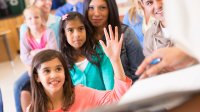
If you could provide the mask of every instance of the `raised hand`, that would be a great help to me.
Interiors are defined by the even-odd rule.
[[[105,53],[109,58],[112,64],[115,75],[115,77],[123,81],[127,80],[126,79],[126,78],[123,68],[120,58],[120,54],[123,40],[123,33],[121,36],[120,40],[118,40],[118,27],[115,27],[115,34],[113,33],[111,25],[109,25],[109,35],[106,29],[104,27],[105,38],[106,36],[106,44],[107,42],[106,46],[102,40],[100,40],[101,47],[102,46]]]
[[[100,40],[101,47],[102,46],[105,53],[109,58],[112,62],[113,59],[113,61],[117,61],[115,60],[120,59],[120,55],[123,39],[123,33],[121,36],[120,41],[118,38],[118,28],[116,25],[115,29],[115,33],[113,33],[111,25],[109,25],[109,35],[108,33],[106,29],[107,28],[104,28],[104,32],[106,39],[106,46],[102,40]]]

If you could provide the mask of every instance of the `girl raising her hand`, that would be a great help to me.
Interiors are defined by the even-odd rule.
[[[83,86],[84,85],[78,85],[74,86],[67,67],[67,64],[64,57],[62,56],[60,52],[53,50],[48,50],[38,53],[34,58],[32,64],[31,84],[32,88],[32,98],[31,105],[27,108],[27,112],[36,112],[40,111],[45,112],[61,112],[68,111],[73,112],[86,110],[90,108],[93,108],[100,105],[112,103],[117,102],[120,98],[130,87],[132,83],[131,79],[130,79],[125,75],[120,58],[120,52],[122,44],[123,39],[122,35],[118,42],[118,29],[116,26],[115,31],[116,32],[114,35],[111,26],[109,26],[109,35],[105,29],[104,29],[107,45],[105,45],[103,41],[100,41],[105,53],[111,61],[113,68],[115,76],[115,80],[114,89],[109,91],[101,91]]]

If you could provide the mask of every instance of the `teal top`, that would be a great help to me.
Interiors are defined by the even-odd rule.
[[[100,90],[112,90],[114,85],[114,74],[112,65],[109,59],[105,54],[102,49],[103,48],[96,48],[97,53],[100,55],[100,60],[101,58],[100,65],[98,66],[89,62],[88,63],[84,71],[81,71],[75,64],[71,70],[70,68],[70,73],[72,80],[72,81],[74,85],[81,84],[85,86]],[[98,58],[94,56],[93,55],[92,59],[95,60]]]

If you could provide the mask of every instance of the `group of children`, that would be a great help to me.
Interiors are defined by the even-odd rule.
[[[25,22],[27,26],[27,30],[23,35],[24,38],[20,40],[20,50],[21,52],[20,56],[23,62],[28,68],[30,78],[30,82],[22,90],[31,92],[31,94],[27,96],[30,100],[25,107],[29,106],[27,111],[35,112],[38,111],[53,111],[59,112],[67,110],[70,111],[79,111],[83,109],[87,109],[99,105],[106,104],[117,101],[126,92],[133,82],[127,77],[126,78],[120,59],[120,52],[123,46],[122,42],[123,36],[119,38],[118,32],[122,30],[116,27],[113,34],[112,27],[109,25],[109,35],[105,28],[104,32],[106,40],[106,46],[103,41],[99,41],[94,37],[96,36],[89,24],[83,16],[83,15],[77,12],[70,12],[63,15],[59,10],[55,13],[62,16],[59,25],[59,36],[51,29],[47,28],[41,9],[35,6],[27,7],[24,12]],[[144,50],[149,48],[143,42],[143,33],[141,25],[133,27],[139,40]],[[136,23],[142,21],[142,17],[138,15],[135,7],[128,12],[136,14],[128,19],[129,23],[132,17],[138,18],[130,25],[136,25]],[[160,47],[173,46],[171,45],[165,45],[165,39],[163,42],[159,37],[152,40],[151,44],[157,44],[153,42],[161,42],[162,46]],[[162,22],[158,22],[159,26],[163,26]],[[147,1],[144,0],[140,0],[143,4]],[[152,49],[151,52],[159,48]],[[109,90],[107,91],[97,91],[99,90]],[[144,38],[144,42],[146,42],[146,38]],[[151,38],[154,34],[148,37]],[[84,86],[78,85],[80,84],[84,85]],[[91,87],[87,88],[83,86]]]
[[[70,73],[68,69],[68,64],[65,58],[65,54],[61,54],[61,52],[54,50],[46,50],[37,54],[33,59],[31,69],[31,76],[32,98],[30,106],[27,108],[27,112],[46,111],[55,112],[72,111],[70,112],[78,111],[82,111],[99,105],[112,103],[118,101],[120,98],[128,89],[131,86],[132,82],[125,74],[119,57],[123,39],[122,36],[118,42],[118,34],[113,34],[111,27],[109,25],[109,30],[110,36],[105,29],[106,36],[106,40],[107,44],[106,46],[102,40],[100,43],[104,50],[106,55],[108,56],[111,61],[114,70],[115,76],[115,85],[113,90],[107,91],[101,91],[94,89],[85,87],[81,85],[74,86]],[[67,22],[65,28],[66,28],[70,22],[74,23],[80,23],[80,18],[78,17],[79,13],[74,12],[67,15],[70,16],[75,13],[74,17],[77,17],[77,20],[72,20]],[[77,50],[81,50],[81,46],[77,45],[77,42],[75,42]],[[84,33],[86,28],[80,29],[78,28],[78,30],[83,30]],[[118,32],[116,27],[115,32]],[[67,33],[67,31],[64,32]]]
[[[58,112],[67,110],[76,111],[103,104],[105,104],[117,101],[122,96],[132,83],[130,79],[126,77],[121,64],[120,55],[123,37],[121,37],[118,43],[118,31],[117,27],[114,34],[110,25],[109,27],[109,35],[105,29],[107,46],[103,42],[99,43],[94,37],[94,34],[82,15],[77,12],[71,12],[62,16],[60,23],[60,50],[58,47],[55,35],[53,31],[45,27],[45,22],[40,9],[35,6],[27,7],[24,12],[25,22],[27,26],[27,30],[23,39],[20,40],[20,48],[21,52],[20,56],[23,63],[29,67],[28,72],[31,78],[31,90],[29,85],[25,90],[31,91],[31,103],[27,110],[32,112],[39,111],[55,110]],[[73,86],[79,84],[85,85],[75,87]],[[103,92],[97,90],[113,90]],[[85,88],[84,86],[86,86],[94,89]]]

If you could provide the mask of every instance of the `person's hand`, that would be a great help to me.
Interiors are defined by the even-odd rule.
[[[158,74],[172,71],[186,67],[198,63],[196,59],[193,58],[184,52],[180,49],[175,47],[170,47],[172,48],[166,47],[168,48],[161,48],[156,51],[151,55],[143,60],[142,64],[139,66],[136,72],[136,75],[141,75],[140,78],[141,79],[142,79],[153,76]],[[149,64],[156,58],[160,58],[162,60],[157,64],[153,65]]]
[[[122,64],[120,58],[121,49],[123,40],[123,33],[121,36],[120,40],[118,40],[118,27],[115,27],[115,34],[113,34],[112,28],[110,24],[109,27],[109,35],[106,29],[104,27],[104,32],[106,39],[106,46],[102,40],[100,40],[100,43],[105,53],[109,58],[112,64],[115,75],[115,77],[119,79],[120,80],[124,81],[126,80],[126,76],[124,72]]]
[[[121,36],[120,40],[118,40],[118,27],[115,27],[115,33],[113,33],[111,25],[109,25],[109,35],[108,33],[106,29],[107,28],[104,28],[104,32],[106,39],[106,46],[102,40],[100,40],[101,47],[102,46],[105,53],[109,58],[111,60],[115,61],[119,59],[120,59],[120,55],[123,39],[123,33]]]

